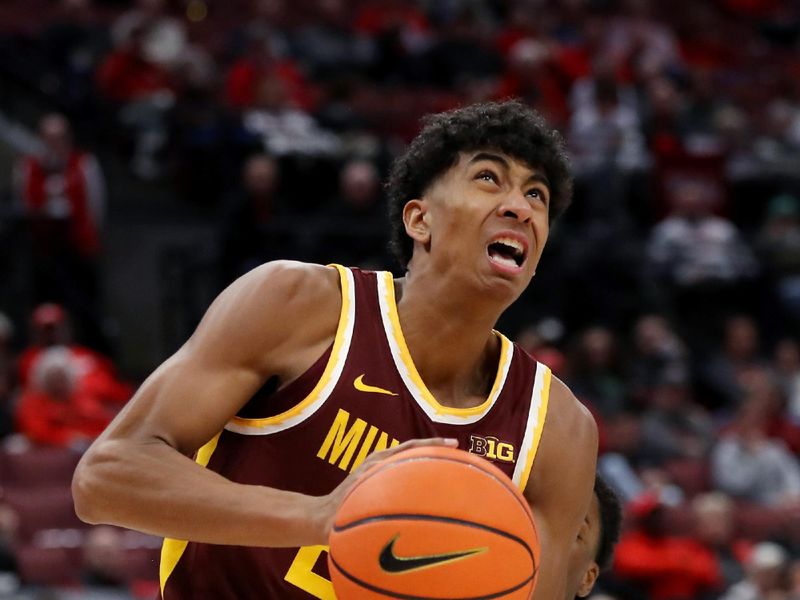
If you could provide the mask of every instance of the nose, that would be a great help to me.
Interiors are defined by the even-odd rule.
[[[527,199],[521,193],[511,193],[506,196],[501,204],[498,205],[497,214],[502,217],[514,219],[521,223],[528,223],[532,220],[533,214],[533,210]]]

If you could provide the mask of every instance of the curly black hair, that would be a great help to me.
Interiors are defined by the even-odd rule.
[[[622,520],[622,511],[619,499],[615,492],[599,474],[595,478],[594,492],[598,499],[600,516],[600,537],[595,559],[601,570],[609,569],[615,546],[619,539]]]
[[[413,252],[413,242],[406,234],[402,216],[403,208],[409,200],[421,197],[428,187],[444,172],[457,163],[460,153],[481,150],[495,150],[544,171],[549,183],[551,197],[549,219],[551,223],[564,212],[572,198],[572,183],[569,164],[561,135],[547,124],[543,117],[528,106],[517,100],[473,104],[466,107],[425,117],[422,130],[412,141],[404,154],[393,163],[387,186],[387,196],[391,229],[390,249],[404,269],[407,265]]]

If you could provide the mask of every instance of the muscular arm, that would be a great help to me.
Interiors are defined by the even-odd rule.
[[[214,302],[192,338],[147,379],[130,402],[82,458],[74,476],[73,492],[77,514],[90,523],[111,523],[169,537],[221,544],[285,546],[325,543],[324,523],[313,519],[323,499],[257,486],[236,484],[196,464],[191,457],[204,444],[214,438],[269,376],[278,376],[283,383],[295,378],[319,357],[335,335],[341,302],[335,269],[295,263],[273,263],[257,269],[234,283]]]
[[[542,548],[538,580],[534,594],[534,600],[559,600],[565,597],[569,554],[590,505],[595,475],[598,437],[596,425],[590,414],[575,398],[562,382],[553,377],[547,419],[531,475],[525,494],[532,507]]]

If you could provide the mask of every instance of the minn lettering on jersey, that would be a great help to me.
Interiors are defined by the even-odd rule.
[[[340,408],[318,452],[317,457],[337,466],[344,471],[351,472],[357,468],[366,458],[371,453],[399,445],[399,440],[393,438],[389,444],[389,435],[360,418],[356,418],[350,425],[351,414],[347,411]]]

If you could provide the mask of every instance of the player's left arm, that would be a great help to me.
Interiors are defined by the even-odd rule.
[[[537,600],[559,600],[565,598],[569,555],[589,508],[593,491],[598,447],[598,435],[596,423],[590,413],[561,381],[552,377],[549,405],[544,428],[530,478],[525,489],[525,494],[532,507],[542,548],[537,583],[533,598]]]

